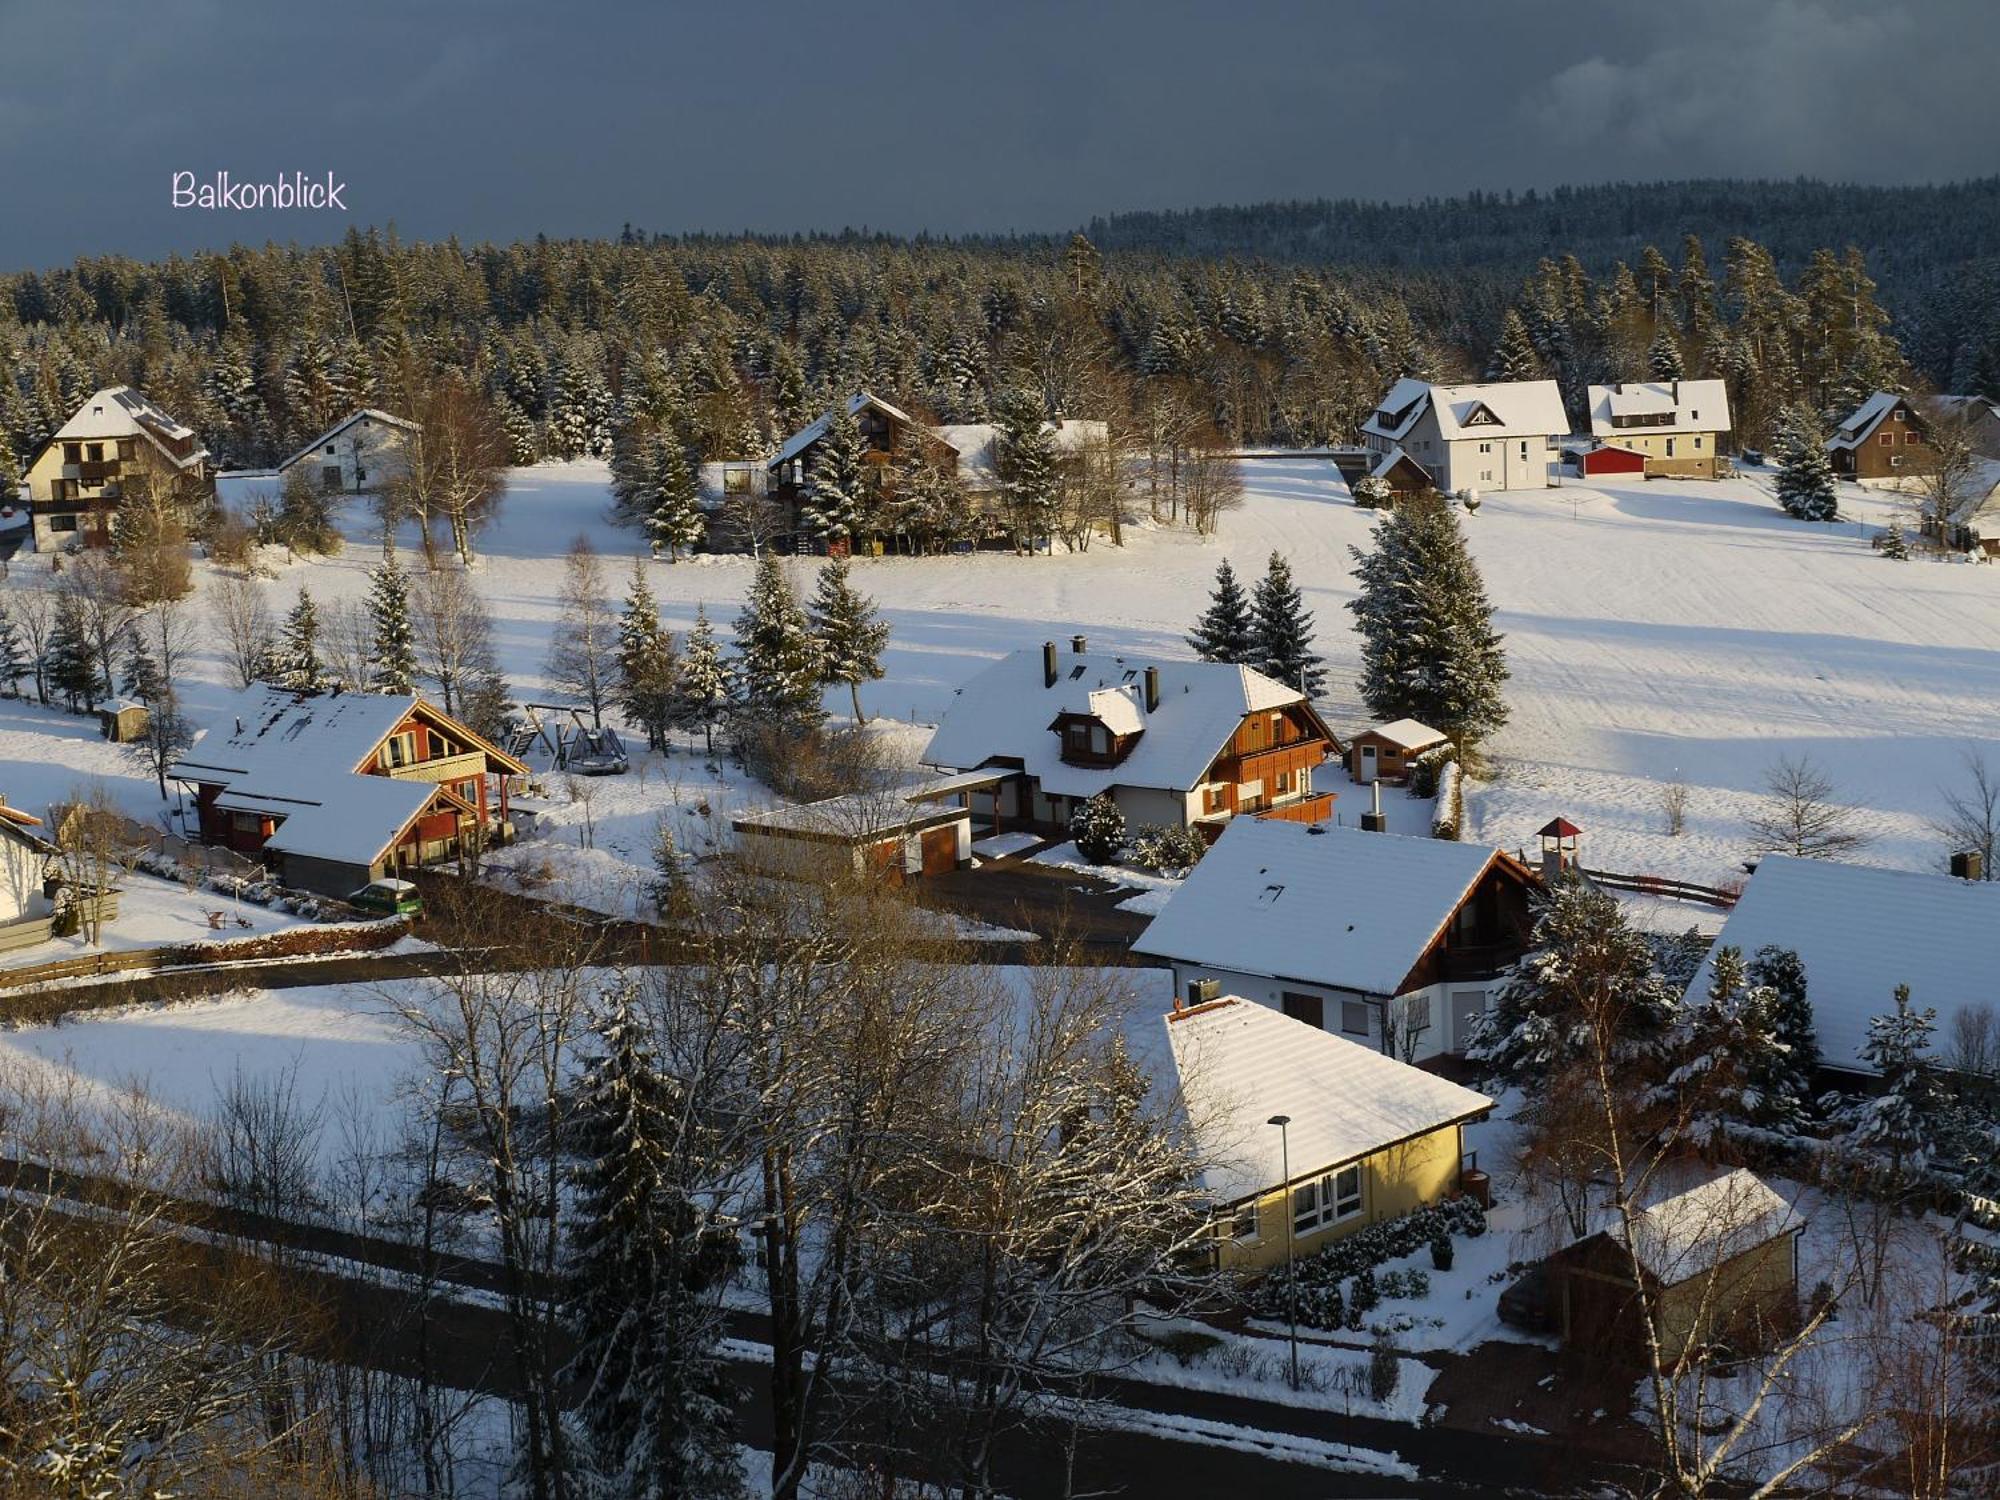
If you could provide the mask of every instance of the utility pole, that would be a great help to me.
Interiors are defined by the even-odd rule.
[[[1282,1176],[1281,1209],[1284,1218],[1286,1242],[1287,1294],[1289,1331],[1289,1381],[1291,1389],[1297,1391],[1300,1387],[1296,1285],[1294,1270],[1294,1229],[1289,1172],[1288,1127],[1291,1117],[1286,1114],[1276,1114],[1266,1122],[1279,1128],[1281,1136],[1281,1172]]]

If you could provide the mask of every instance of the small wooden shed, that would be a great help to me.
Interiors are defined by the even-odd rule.
[[[1738,1169],[1651,1206],[1633,1220],[1631,1253],[1620,1234],[1605,1230],[1570,1245],[1547,1261],[1555,1320],[1566,1355],[1576,1361],[1644,1368],[1648,1358],[1640,1289],[1642,1281],[1652,1310],[1662,1364],[1668,1368],[1715,1345],[1745,1352],[1767,1348],[1797,1323],[1797,1240],[1804,1225],[1785,1200],[1748,1169]]]
[[[109,700],[97,708],[101,736],[112,743],[131,743],[144,737],[150,726],[150,714],[145,704],[130,699],[119,698]]]
[[[1377,780],[1400,782],[1407,780],[1415,757],[1446,742],[1448,738],[1444,733],[1413,719],[1402,719],[1385,725],[1373,726],[1356,734],[1350,742],[1347,751],[1348,771],[1353,780],[1364,785]]]

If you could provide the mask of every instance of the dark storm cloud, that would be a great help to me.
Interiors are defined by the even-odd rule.
[[[244,240],[334,238],[345,221],[312,214],[172,211],[174,171],[252,179],[332,172],[346,182],[351,217],[429,238],[613,233],[626,220],[650,229],[1062,229],[1101,211],[1310,196],[1404,197],[1628,178],[1805,174],[1872,183],[1991,174],[2000,160],[2000,35],[1991,0],[1690,0],[1644,7],[1593,0],[1362,0],[1090,3],[554,4],[524,0],[350,0],[335,6],[243,0],[0,0],[0,264],[18,266],[113,250],[148,253]]]

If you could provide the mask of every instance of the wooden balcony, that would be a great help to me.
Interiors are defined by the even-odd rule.
[[[119,477],[121,471],[120,460],[113,459],[100,461],[86,461],[74,466],[77,471],[77,478],[86,483],[99,483]]]
[[[1468,981],[1492,978],[1516,961],[1525,950],[1525,944],[1518,940],[1503,940],[1494,942],[1449,945],[1437,951],[1438,977],[1447,982]]]
[[[1306,823],[1317,823],[1329,821],[1333,814],[1334,793],[1313,793],[1293,800],[1258,809],[1252,815],[1265,819]]]
[[[474,750],[437,758],[388,769],[386,774],[393,779],[439,783],[466,779],[483,774],[485,769],[485,752]]]

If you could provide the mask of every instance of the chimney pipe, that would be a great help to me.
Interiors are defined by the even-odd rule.
[[[1954,877],[1964,880],[1977,882],[1984,878],[1982,852],[1975,850],[1953,852],[1950,859],[1950,872]]]
[[[1053,687],[1057,679],[1057,648],[1053,641],[1044,642],[1043,653],[1043,661],[1045,688]]]
[[[1071,642],[1073,653],[1079,655],[1085,654],[1087,650],[1087,639],[1083,634],[1072,635]]]
[[[1144,673],[1144,695],[1145,707],[1149,713],[1157,710],[1160,699],[1160,672],[1158,666],[1148,666]]]
[[[1381,808],[1381,783],[1379,779],[1371,783],[1372,801],[1372,811],[1362,813],[1362,827],[1364,831],[1386,832],[1386,819]]]
[[[1680,398],[1679,388],[1681,383],[1679,378],[1675,378],[1672,382],[1672,398],[1675,404],[1678,405]]]

